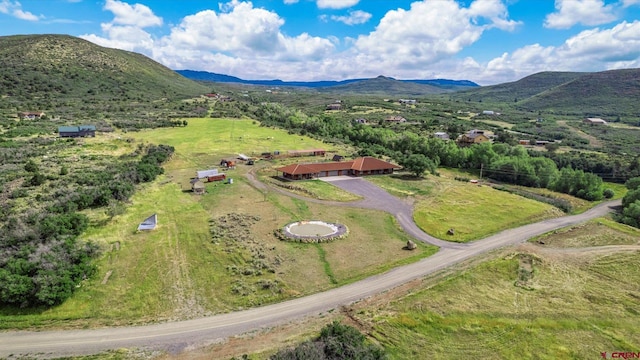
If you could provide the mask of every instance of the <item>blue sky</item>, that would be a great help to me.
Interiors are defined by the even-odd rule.
[[[539,71],[594,71],[640,67],[640,0],[424,0],[420,1],[388,0],[125,0],[0,0],[0,36],[20,34],[67,34],[80,37],[100,45],[142,53],[173,69],[202,70],[235,76],[245,79],[279,79],[291,81],[336,80],[384,75],[400,79],[425,79],[442,78],[471,80],[483,85],[513,81]]]

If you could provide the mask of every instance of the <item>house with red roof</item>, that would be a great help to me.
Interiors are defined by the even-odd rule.
[[[322,177],[337,176],[345,175],[356,176],[383,174],[392,174],[395,169],[401,168],[394,164],[372,157],[361,157],[351,161],[329,162],[318,163],[292,164],[275,169],[282,173],[282,177],[288,179],[297,180],[310,179]]]

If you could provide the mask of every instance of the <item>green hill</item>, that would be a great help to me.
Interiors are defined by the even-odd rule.
[[[601,115],[605,116],[637,114],[640,110],[640,69],[623,69],[591,73],[567,72],[543,72],[531,75],[518,81],[462,91],[449,95],[450,98],[460,101],[513,104],[518,109],[530,111],[541,111],[575,115]]]
[[[637,115],[640,111],[640,69],[623,69],[585,74],[573,80],[538,94],[518,103],[518,106],[526,110],[541,110],[552,111],[560,113],[603,116],[626,115]]]
[[[155,100],[161,98],[187,97],[206,92],[207,88],[140,54],[126,51],[102,47],[82,39],[65,35],[22,35],[0,37],[0,95],[7,101],[14,103],[28,102],[42,110],[48,106],[76,99],[86,102],[105,100],[127,100],[132,101]]]
[[[543,72],[531,75],[514,82],[505,83],[496,85],[488,86],[458,92],[451,97],[460,100],[498,102],[502,102],[507,103],[520,101],[534,96],[576,79],[585,74],[584,73],[572,72]]]

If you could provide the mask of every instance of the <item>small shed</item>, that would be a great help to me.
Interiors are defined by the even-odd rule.
[[[139,224],[138,228],[138,231],[145,230],[154,230],[157,226],[157,214],[154,214],[149,217]]]
[[[211,182],[217,181],[221,181],[226,179],[226,174],[222,173],[218,173],[218,174],[211,176],[208,177],[208,181]]]
[[[205,184],[199,179],[195,178],[190,181],[192,192],[196,194],[204,194],[206,190],[205,188]]]

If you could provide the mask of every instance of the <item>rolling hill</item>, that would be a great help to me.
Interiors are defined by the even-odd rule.
[[[52,102],[71,99],[92,99],[96,101],[116,99],[138,101],[156,99],[164,97],[186,97],[208,91],[205,86],[182,76],[143,55],[137,53],[102,47],[80,38],[64,35],[20,35],[0,37],[0,95],[9,101]]]
[[[531,75],[517,81],[458,92],[450,95],[454,100],[490,103],[509,103],[522,110],[555,112],[562,114],[603,116],[622,115],[637,115],[640,110],[640,69],[622,69],[599,72],[543,72]]]

